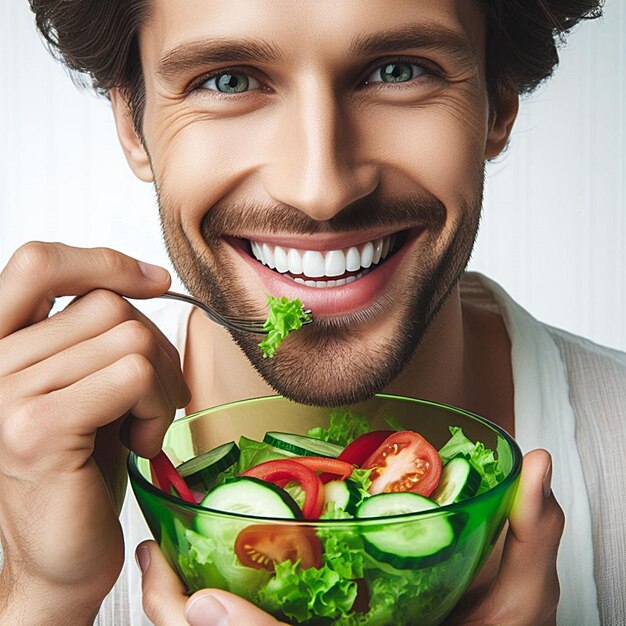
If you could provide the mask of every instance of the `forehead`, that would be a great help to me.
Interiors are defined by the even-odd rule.
[[[169,51],[182,45],[212,40],[246,39],[265,43],[284,60],[329,59],[354,54],[355,50],[363,50],[362,44],[385,33],[401,33],[444,38],[447,34],[458,44],[464,41],[472,53],[479,56],[484,48],[484,17],[475,0],[152,0],[151,12],[141,31],[141,45],[144,61],[155,62]]]

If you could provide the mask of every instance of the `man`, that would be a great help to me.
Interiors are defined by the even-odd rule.
[[[529,2],[516,7],[481,2],[374,0],[303,3],[275,0],[205,0],[92,3],[31,0],[41,30],[57,44],[69,67],[89,72],[98,88],[110,94],[119,137],[130,165],[139,179],[154,182],[169,255],[189,291],[226,313],[261,318],[267,292],[301,298],[314,312],[315,323],[290,337],[273,360],[260,359],[254,337],[230,335],[198,314],[190,315],[184,362],[158,327],[121,298],[156,298],[170,285],[167,273],[110,250],[80,250],[57,244],[30,244],[18,250],[0,276],[0,397],[3,408],[0,424],[0,524],[5,552],[0,624],[79,624],[92,622],[122,568],[124,549],[118,517],[125,488],[125,445],[143,456],[154,457],[176,408],[195,409],[276,390],[298,401],[332,406],[357,401],[381,390],[449,402],[487,416],[523,441],[559,452],[554,485],[565,506],[568,529],[563,541],[561,623],[598,623],[596,595],[603,599],[612,563],[621,563],[619,553],[594,572],[588,498],[568,487],[567,476],[583,481],[582,462],[591,449],[574,440],[574,418],[600,419],[586,408],[596,392],[606,401],[609,415],[618,415],[626,374],[623,356],[580,344],[530,321],[491,283],[463,275],[475,237],[481,208],[484,163],[504,150],[517,112],[517,97],[550,74],[556,60],[553,37],[597,9],[595,2]],[[537,450],[526,455],[521,486],[506,538],[453,618],[453,623],[554,624],[559,592],[555,556],[563,528],[563,514],[550,489],[552,470],[549,454]],[[153,543],[139,548],[146,615],[157,624],[272,624],[275,620],[228,593],[200,591],[190,601]],[[618,541],[593,503],[595,554]],[[572,384],[579,372],[593,367],[594,391],[581,395]],[[46,319],[55,296],[82,296],[62,313]],[[615,623],[625,605],[600,604],[603,623]],[[538,414],[550,414],[562,430],[541,423],[534,438],[528,428]],[[378,247],[389,254],[373,267],[367,256]],[[562,367],[570,352],[584,362],[578,369]],[[518,351],[524,348],[537,360],[520,364]],[[544,381],[528,383],[540,368]]]

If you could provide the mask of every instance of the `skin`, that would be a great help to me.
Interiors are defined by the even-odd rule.
[[[6,560],[0,583],[0,624],[49,623],[90,623],[121,568],[123,543],[117,516],[123,497],[123,442],[143,456],[156,455],[176,406],[190,410],[278,390],[304,400],[318,389],[333,404],[347,388],[357,399],[369,393],[355,362],[380,378],[390,350],[404,355],[383,390],[451,403],[485,415],[514,433],[510,343],[500,317],[462,303],[457,282],[471,249],[480,212],[483,163],[504,149],[517,111],[516,94],[504,94],[497,107],[490,107],[484,76],[484,19],[473,3],[436,0],[407,3],[399,0],[298,3],[286,0],[186,0],[184,4],[157,0],[141,32],[140,50],[146,85],[146,107],[141,139],[135,132],[124,97],[111,93],[118,134],[130,166],[140,179],[157,184],[160,211],[171,259],[191,291],[226,310],[261,316],[267,290],[221,235],[255,236],[263,223],[277,224],[297,243],[307,231],[323,236],[372,226],[382,216],[392,231],[405,226],[389,207],[419,197],[417,216],[434,206],[439,210],[407,254],[406,268],[368,312],[367,319],[348,314],[320,320],[321,327],[340,329],[306,362],[320,338],[310,327],[288,338],[274,363],[250,363],[253,345],[233,338],[201,315],[192,314],[185,364],[154,325],[120,297],[155,297],[169,287],[169,278],[111,250],[80,250],[57,244],[29,244],[18,251],[0,275],[0,486],[0,517]],[[554,561],[563,523],[562,513],[550,491],[550,455],[540,450],[526,456],[521,486],[505,538],[451,623],[553,624],[559,590]],[[235,64],[265,78],[268,88],[234,100],[201,90],[186,94],[186,85],[229,62],[178,70],[168,78],[157,71],[165,53],[190,42],[221,37],[269,40],[283,51],[283,60]],[[249,604],[225,592],[203,591],[189,599],[150,541],[137,552],[144,573],[144,609],[154,624],[276,623]],[[396,49],[360,56],[349,53],[351,38],[408,25],[434,25],[456,31],[471,53],[460,60],[444,50]],[[400,54],[445,68],[445,78],[421,78],[397,89],[362,83],[377,67]],[[54,296],[84,296],[57,316],[47,319]],[[307,371],[308,387],[290,373],[296,360]],[[425,291],[415,277],[436,277],[434,289]],[[193,600],[205,598],[212,605],[199,611]],[[229,364],[228,373],[216,366],[216,356]],[[409,343],[404,329],[417,317]]]

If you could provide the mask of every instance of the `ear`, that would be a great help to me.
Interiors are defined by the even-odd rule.
[[[507,91],[499,96],[497,101],[492,107],[490,115],[490,128],[485,147],[485,159],[487,160],[495,158],[503,151],[506,146],[519,109],[519,99],[518,94],[513,91]]]
[[[128,102],[119,89],[112,89],[109,94],[111,101],[118,137],[128,162],[135,175],[141,180],[145,182],[153,182],[153,177],[148,154],[141,140],[135,131],[133,123],[132,114]]]

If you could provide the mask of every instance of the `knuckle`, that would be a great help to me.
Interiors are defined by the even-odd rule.
[[[100,247],[93,250],[95,254],[99,256],[99,261],[105,273],[113,276],[117,276],[128,272],[128,265],[125,258],[118,252],[110,248]]]
[[[36,456],[40,438],[37,433],[41,434],[41,428],[37,428],[36,417],[36,410],[32,403],[25,403],[12,410],[10,415],[1,422],[0,437],[3,457],[18,463],[28,463]]]
[[[86,296],[97,311],[101,319],[105,319],[111,326],[116,326],[129,319],[132,314],[132,306],[123,298],[117,294],[111,291],[103,289],[97,289]]]
[[[30,241],[18,248],[8,264],[19,274],[31,277],[34,276],[39,277],[48,274],[56,256],[56,249],[54,244],[38,241]]]
[[[117,327],[117,331],[120,335],[121,340],[128,350],[134,352],[147,356],[151,354],[155,346],[155,340],[151,331],[143,324],[139,321],[134,319],[125,321]]]
[[[139,387],[144,389],[152,384],[155,375],[153,367],[150,361],[144,355],[133,353],[124,358],[121,362],[123,369],[123,374],[126,379]]]

